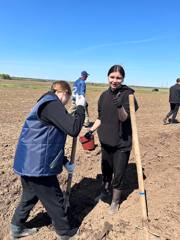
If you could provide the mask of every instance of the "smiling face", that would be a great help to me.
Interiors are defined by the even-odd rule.
[[[119,87],[122,83],[124,79],[120,72],[119,71],[115,71],[115,72],[110,73],[108,77],[109,84],[112,90],[114,90]]]

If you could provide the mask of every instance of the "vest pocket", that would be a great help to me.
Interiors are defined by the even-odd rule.
[[[49,164],[50,169],[56,168],[58,161],[59,163],[59,158],[60,158],[63,152],[63,150],[61,149],[57,156],[55,158],[51,163],[50,166]]]

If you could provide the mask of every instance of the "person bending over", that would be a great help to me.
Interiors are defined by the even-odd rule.
[[[85,116],[85,100],[82,96],[76,99],[77,108],[73,117],[66,111],[65,106],[69,101],[71,94],[71,89],[68,83],[64,81],[57,81],[52,84],[51,91],[47,92],[40,98],[31,111],[26,119],[21,132],[17,146],[13,166],[15,173],[21,177],[22,191],[21,201],[17,207],[11,221],[10,230],[11,239],[15,239],[21,237],[30,235],[36,232],[37,228],[28,229],[25,225],[27,219],[28,219],[30,212],[39,200],[46,210],[52,221],[59,240],[65,240],[70,239],[76,233],[77,229],[71,227],[67,217],[65,214],[63,203],[64,202],[63,195],[58,182],[57,175],[61,173],[64,167],[71,172],[75,169],[73,164],[72,166],[64,155],[64,148],[67,134],[73,137],[77,136],[82,128]]]

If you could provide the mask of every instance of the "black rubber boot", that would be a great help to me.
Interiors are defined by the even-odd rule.
[[[172,125],[174,123],[178,123],[180,122],[176,119],[171,118],[173,119],[171,121]]]
[[[70,230],[69,230],[67,234],[68,235],[57,235],[57,240],[75,240],[77,235],[78,235],[78,228],[74,228]]]
[[[167,115],[163,120],[163,123],[166,124],[167,124],[168,119]]]
[[[122,191],[117,189],[113,189],[113,195],[112,200],[109,211],[110,214],[114,214],[118,211],[119,207],[120,200],[121,194]]]
[[[103,201],[108,199],[111,195],[111,189],[110,191],[111,185],[111,183],[109,182],[104,182],[102,185],[102,187],[100,195],[99,195],[95,198],[95,202],[99,202],[101,199]]]
[[[12,224],[10,226],[10,240],[18,239],[19,238],[24,237],[35,234],[38,230],[37,228],[28,228],[19,226]]]

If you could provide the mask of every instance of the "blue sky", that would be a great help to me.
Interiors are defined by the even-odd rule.
[[[0,0],[0,72],[10,73],[10,75],[54,79],[74,80],[78,78],[82,70],[86,70],[90,73],[89,82],[107,82],[106,74],[109,68],[115,64],[121,64],[125,67],[126,74],[125,83],[132,85],[160,86],[167,87],[174,83],[177,77],[180,77],[180,0],[128,0],[124,1],[118,0],[63,0]]]

